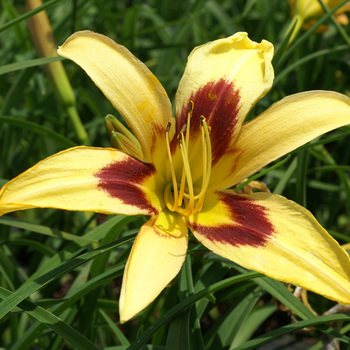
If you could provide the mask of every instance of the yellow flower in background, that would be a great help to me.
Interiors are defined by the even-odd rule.
[[[322,7],[318,0],[289,0],[291,8],[294,14],[298,15],[305,22],[311,20],[318,19],[325,15],[325,12]],[[341,0],[323,0],[324,4],[330,9],[332,9],[338,5],[343,1]],[[342,13],[350,11],[350,2],[347,2],[344,6],[340,7],[341,8],[335,12],[337,13]]]
[[[260,43],[252,42],[245,33],[238,33],[228,38],[217,40],[195,48],[190,55],[176,95],[174,119],[170,101],[164,89],[149,69],[126,49],[105,36],[88,31],[74,33],[58,51],[60,55],[72,60],[82,67],[118,111],[131,129],[132,133],[111,117],[107,118],[107,126],[120,149],[109,148],[75,147],[47,158],[3,186],[0,195],[0,215],[19,210],[41,207],[97,212],[109,214],[146,215],[150,217],[138,233],[125,268],[119,305],[121,322],[125,322],[149,305],[178,273],[185,259],[188,245],[188,227],[200,242],[214,252],[247,268],[258,271],[278,280],[297,285],[344,304],[350,304],[350,261],[347,254],[306,209],[281,196],[268,193],[239,194],[230,189],[271,162],[324,133],[350,123],[350,99],[343,95],[327,91],[313,91],[296,94],[282,99],[250,122],[244,123],[245,118],[256,103],[270,90],[274,77],[272,65],[273,45],[264,40]]]
[[[320,18],[326,14],[318,0],[289,0],[290,7],[292,16],[298,17],[301,22],[302,27],[306,30],[312,27],[316,22]],[[336,11],[335,15],[338,22],[343,25],[347,25],[349,22],[345,12],[350,12],[350,2],[348,2],[343,6],[342,6]],[[336,6],[340,4],[343,0],[323,0],[325,5],[330,9],[332,9]],[[318,28],[317,32],[322,32],[326,31],[329,27],[322,25]]]

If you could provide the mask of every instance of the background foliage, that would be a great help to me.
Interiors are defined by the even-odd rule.
[[[322,315],[335,304],[322,297],[309,293],[309,302],[320,316],[316,316],[290,292],[291,288],[254,272],[250,272],[211,253],[191,238],[189,253],[181,273],[157,299],[134,320],[120,326],[117,311],[122,272],[134,237],[145,218],[111,217],[81,213],[37,209],[4,216],[0,220],[0,299],[6,299],[0,305],[0,349],[137,349],[147,344],[147,349],[252,349],[268,343],[268,349],[281,348],[292,349],[292,343],[301,343],[304,349],[320,349],[332,340],[340,341],[340,348],[349,349],[350,316],[344,314]],[[194,46],[241,31],[247,31],[253,40],[268,39],[278,48],[285,40],[285,33],[291,21],[288,2],[279,0],[181,0],[117,1],[77,0],[53,0],[45,2],[58,46],[74,31],[88,29],[105,34],[127,47],[154,72],[173,99],[189,53]],[[29,34],[23,1],[0,0],[0,186],[47,156],[80,143],[64,108],[58,101],[36,53]],[[281,194],[307,207],[341,244],[350,243],[350,166],[349,127],[345,127],[320,138],[292,153],[286,161],[267,173],[263,179],[272,192]],[[322,34],[300,32],[294,44],[275,60],[276,81],[272,90],[253,110],[250,117],[259,113],[272,103],[289,94],[314,89],[329,89],[350,95],[350,75],[349,26],[345,27],[345,37],[328,18],[329,30]],[[77,108],[88,134],[87,145],[110,146],[103,124],[103,118],[107,113],[118,114],[82,70],[72,62],[63,61],[77,100]]]

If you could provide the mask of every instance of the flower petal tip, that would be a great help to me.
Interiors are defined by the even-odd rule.
[[[165,220],[161,220],[155,224],[155,218],[150,218],[141,228],[136,238],[127,262],[125,267],[119,303],[120,319],[124,322],[132,318],[147,307],[164,289],[174,278],[180,270],[186,257],[188,243],[187,228],[180,223],[183,232],[178,237],[174,237],[161,230],[157,225]]]

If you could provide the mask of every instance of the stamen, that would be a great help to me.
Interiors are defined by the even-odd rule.
[[[193,102],[191,101],[187,119],[187,123],[184,124],[177,137],[181,154],[182,168],[181,182],[178,184],[170,146],[170,141],[169,132],[172,125],[169,121],[166,130],[166,141],[167,153],[169,161],[172,182],[167,185],[164,191],[164,200],[169,210],[178,212],[183,215],[194,215],[202,209],[206,193],[210,180],[212,160],[212,156],[210,134],[210,126],[208,126],[204,116],[200,116],[201,122],[202,163],[202,181],[199,193],[195,195],[195,189],[194,189],[190,163],[189,158],[190,128],[190,121],[194,106]]]
[[[194,206],[194,194],[193,185],[190,166],[188,156],[187,147],[183,145],[183,139],[184,137],[182,133],[180,133],[179,142],[180,149],[182,157],[183,164],[183,168],[186,176],[187,183],[189,194],[189,202],[187,206],[186,204],[186,210],[187,208],[188,215],[193,212]]]
[[[194,102],[192,101],[190,101],[190,107],[188,113],[187,121],[186,126],[187,124],[188,132],[186,134],[187,152],[188,150],[189,141],[190,131],[190,120],[192,116],[194,106]]]
[[[202,141],[202,159],[203,173],[201,189],[199,193],[192,198],[197,201],[194,209],[193,214],[194,214],[201,210],[205,199],[205,194],[209,184],[211,172],[212,155],[211,152],[211,145],[209,131],[210,133],[210,128],[207,124],[204,116],[201,116],[201,129],[202,133],[201,137]],[[185,193],[184,196],[186,198],[190,198],[190,195]]]
[[[169,122],[166,129],[166,141],[167,151],[169,162],[172,179],[173,184],[174,196],[174,205],[170,204],[169,198],[165,198],[165,202],[168,203],[169,206],[168,206],[170,210],[175,211],[177,210],[178,192],[177,181],[171,153],[170,145],[169,132],[171,126],[171,122]],[[164,193],[168,197],[169,197],[170,189],[167,188]]]
[[[168,135],[169,132],[171,127],[172,123],[169,121],[167,125],[166,131],[166,135]]]
[[[206,120],[203,115],[201,118],[202,133],[203,157],[203,174],[202,185],[201,190],[198,196],[198,201],[194,210],[196,213],[201,210],[204,202],[205,194],[209,184],[211,174],[212,162],[211,142],[209,133],[210,131],[210,126],[207,125]],[[204,140],[206,147],[206,153],[204,150]],[[203,131],[204,128],[204,133]]]
[[[181,129],[180,133],[177,138],[180,138],[180,135],[184,133],[185,130],[187,130],[186,135],[186,149],[188,154],[188,149],[190,133],[190,120],[192,116],[194,104],[193,101],[190,101],[190,105],[187,118],[187,121]],[[183,168],[181,179],[179,195],[177,203],[178,206],[181,207],[183,200],[184,193],[185,187],[185,168]]]

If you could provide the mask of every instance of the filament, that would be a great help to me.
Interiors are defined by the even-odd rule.
[[[193,105],[193,101],[190,101],[190,106],[187,117],[187,122],[182,128],[178,137],[179,138],[181,134],[183,134],[187,128],[186,135],[186,148],[188,153],[189,138],[190,136],[190,120],[192,116],[193,109],[194,103]],[[178,198],[177,205],[180,207],[182,204],[184,194],[185,184],[185,168],[183,168],[181,179],[180,190]]]
[[[187,216],[195,214],[201,210],[203,206],[205,195],[209,185],[211,173],[212,159],[212,155],[210,135],[210,126],[207,125],[206,118],[203,116],[200,117],[202,158],[202,179],[200,189],[195,189],[193,185],[193,180],[189,157],[189,151],[191,119],[194,106],[192,100],[187,119],[187,123],[184,124],[177,137],[180,151],[182,168],[180,181],[178,182],[170,146],[169,131],[172,125],[169,121],[166,131],[166,145],[172,181],[166,187],[164,191],[164,200],[169,210],[174,211]]]
[[[173,186],[174,198],[174,204],[173,206],[171,205],[169,200],[165,199],[165,203],[169,203],[170,207],[168,208],[172,211],[175,211],[177,206],[178,190],[177,185],[177,181],[171,153],[169,135],[169,131],[171,126],[171,122],[169,122],[166,129],[166,141],[167,151],[170,168]],[[169,193],[167,192],[171,189],[166,189],[164,193],[164,194]]]

